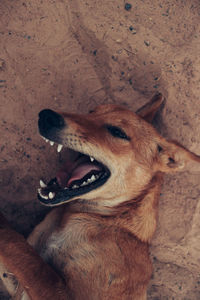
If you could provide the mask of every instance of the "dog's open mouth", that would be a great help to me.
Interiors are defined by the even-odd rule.
[[[84,154],[67,148],[65,148],[66,156],[66,160],[59,170],[54,178],[50,180],[48,184],[46,184],[40,179],[40,187],[38,190],[38,197],[40,201],[45,205],[50,206],[58,205],[63,203],[68,202],[73,198],[87,193],[103,185],[108,179],[110,175],[110,172],[108,168],[94,158],[90,156]],[[60,152],[64,146],[58,145],[57,151]],[[54,145],[55,142],[44,139],[51,144],[49,145]]]

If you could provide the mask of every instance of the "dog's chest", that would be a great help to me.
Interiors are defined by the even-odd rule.
[[[102,222],[97,218],[90,216],[86,217],[78,215],[69,218],[64,226],[54,227],[49,230],[47,225],[43,224],[38,229],[34,239],[34,231],[31,244],[47,263],[53,267],[62,277],[66,279],[69,291],[76,294],[76,299],[102,299],[102,291],[105,292],[104,298],[115,293],[120,296],[115,299],[121,299],[120,292],[123,288],[122,283],[126,285],[131,295],[135,280],[138,281],[138,276],[145,281],[151,276],[151,267],[149,264],[148,251],[146,246],[128,233],[121,230],[113,225],[112,226],[103,221]],[[137,262],[134,260],[137,256]]]
[[[92,243],[88,242],[88,228],[92,227],[88,222],[88,220],[81,219],[74,217],[69,220],[63,228],[58,228],[51,231],[44,239],[42,234],[36,242],[35,240],[35,245],[33,245],[45,261],[54,267],[59,273],[63,273],[63,277],[70,272],[73,268],[77,269],[83,259],[86,258],[95,252],[94,248]]]

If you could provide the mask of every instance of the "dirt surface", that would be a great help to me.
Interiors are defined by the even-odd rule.
[[[27,235],[47,210],[37,202],[36,192],[40,178],[47,180],[54,174],[59,161],[55,148],[50,149],[38,135],[37,124],[37,113],[44,108],[82,112],[86,112],[101,103],[117,103],[124,104],[134,110],[143,105],[158,89],[166,96],[167,101],[159,123],[160,130],[165,137],[177,140],[194,152],[200,155],[200,54],[200,4],[198,0],[148,1],[136,0],[128,2],[133,6],[126,10],[124,1],[87,0],[49,1],[44,0],[20,1],[5,0],[0,2],[0,167],[0,208],[18,231]],[[166,177],[160,202],[160,213],[157,231],[152,243],[151,251],[154,264],[154,274],[149,286],[148,299],[195,299],[200,300],[200,173],[185,172],[180,174]]]

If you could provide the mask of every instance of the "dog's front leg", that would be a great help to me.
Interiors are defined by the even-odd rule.
[[[6,219],[0,213],[0,260],[7,269],[14,274],[19,282],[32,300],[50,299],[61,300],[66,300],[70,298],[67,295],[66,287],[64,282],[52,268],[42,260],[42,259],[35,251],[26,241],[23,236],[18,233],[12,229]]]

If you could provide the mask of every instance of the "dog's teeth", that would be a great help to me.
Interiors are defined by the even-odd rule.
[[[40,179],[40,184],[41,188],[44,188],[48,186],[41,180]]]
[[[64,145],[59,144],[57,148],[57,152],[60,152],[62,150],[63,146]]]
[[[74,185],[73,184],[72,189],[75,189],[79,187],[78,185]]]
[[[48,196],[51,200],[52,199],[55,197],[55,193],[51,192],[50,192]]]
[[[44,139],[47,143],[48,141],[48,139],[44,138],[46,137],[41,136],[43,140]]]
[[[42,194],[41,189],[40,187],[38,190],[39,195],[44,199],[48,199],[48,196]]]
[[[90,161],[93,162],[94,160],[94,159],[91,155],[90,157]]]
[[[44,137],[43,137],[46,143],[50,142],[50,140]]]
[[[38,192],[40,196],[42,196],[41,192],[41,188],[38,188]]]
[[[96,180],[95,175],[92,175],[90,179],[91,181],[95,181]]]
[[[92,178],[88,178],[87,181],[82,182],[82,184],[80,186],[82,187],[87,185],[93,182],[98,178],[99,178],[99,175],[94,175],[94,174],[90,177]],[[79,186],[75,184],[72,186],[72,190],[73,189],[79,188]]]
[[[54,144],[54,142],[52,141],[50,141],[50,145],[53,146]]]

